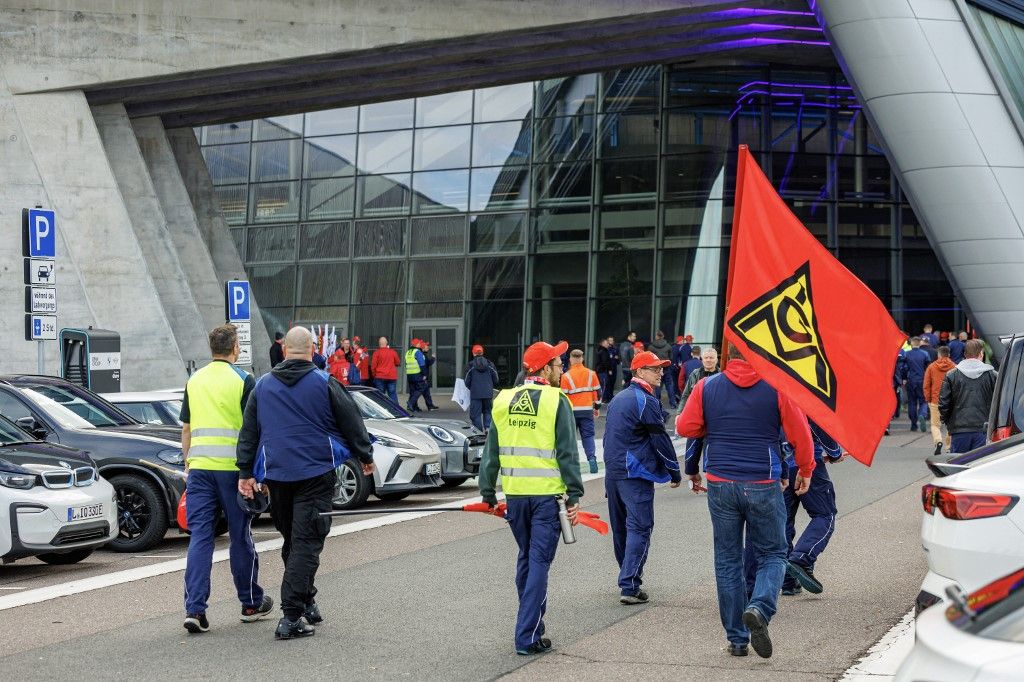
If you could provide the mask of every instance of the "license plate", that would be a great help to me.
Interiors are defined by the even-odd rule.
[[[69,507],[67,514],[67,521],[70,522],[78,521],[101,517],[103,516],[103,504],[92,505],[77,507]]]
[[[441,471],[441,465],[438,463],[431,463],[426,465],[426,475],[430,476],[435,475],[440,475]]]

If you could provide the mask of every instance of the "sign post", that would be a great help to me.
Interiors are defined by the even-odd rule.
[[[252,360],[250,310],[250,291],[249,282],[244,280],[230,280],[226,282],[225,295],[225,315],[227,322],[235,325],[238,331],[238,340],[240,352],[236,365],[251,366]]]
[[[57,339],[57,309],[55,256],[56,234],[55,212],[38,207],[30,209],[26,208],[22,210],[25,301],[25,318],[26,340],[37,340],[37,373],[45,374],[44,341]]]

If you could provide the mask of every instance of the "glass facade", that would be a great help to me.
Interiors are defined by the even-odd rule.
[[[521,348],[537,338],[589,348],[602,336],[621,338],[631,328],[646,340],[659,328],[671,336],[691,332],[699,343],[719,340],[733,204],[736,148],[747,143],[781,194],[810,230],[877,293],[901,325],[913,332],[927,321],[944,330],[962,324],[951,290],[850,89],[838,72],[760,69],[691,70],[655,65],[203,128],[198,135],[219,198],[271,334],[292,324],[330,323],[369,342],[383,334],[400,348],[412,328],[456,327],[463,361],[471,344],[482,343],[508,382],[516,372]]]

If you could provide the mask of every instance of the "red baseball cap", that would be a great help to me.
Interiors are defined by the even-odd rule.
[[[684,341],[684,337],[681,335],[680,335],[676,337],[676,343],[680,343],[680,342]]]
[[[645,351],[636,354],[632,360],[630,370],[636,370],[645,367],[665,367],[670,364],[669,360],[661,360],[653,352]]]
[[[425,340],[419,340],[417,345],[418,345],[421,350],[425,349],[426,346],[429,345],[429,342]]]
[[[567,341],[562,341],[554,346],[542,341],[533,344],[526,349],[523,358],[523,366],[528,371],[536,371],[542,368],[552,360],[566,352],[568,345]]]
[[[635,341],[633,345],[635,349],[642,350],[643,350],[644,346],[643,342],[639,341]]]
[[[693,336],[689,334],[686,334],[684,338],[686,342],[690,342],[693,340]]]
[[[358,336],[354,336],[351,338],[351,342],[357,344],[361,342],[361,338]]]
[[[410,342],[410,346],[413,346],[418,348],[422,342],[418,339],[416,338],[412,338]]]
[[[471,351],[473,355],[481,355],[484,353],[484,349],[481,345],[477,344],[473,345]]]

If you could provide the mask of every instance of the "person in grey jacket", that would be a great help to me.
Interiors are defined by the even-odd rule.
[[[497,386],[499,379],[496,369],[492,362],[484,357],[484,348],[478,344],[472,347],[473,358],[464,380],[466,387],[470,389],[470,418],[473,425],[478,429],[485,431],[490,429],[494,391]]]
[[[993,367],[983,362],[984,344],[981,340],[973,339],[965,344],[964,354],[965,358],[946,374],[941,387],[939,398],[939,411],[941,420],[946,426],[951,439],[950,452],[957,453],[967,452],[985,444],[985,425],[987,421],[997,376]]]
[[[687,376],[685,384],[680,397],[679,403],[681,412],[689,396],[696,385],[700,380],[718,373],[720,371],[718,367],[718,353],[715,348],[707,347],[701,353],[701,366],[695,369]]]
[[[658,330],[655,335],[655,340],[649,344],[647,350],[654,353],[660,361],[671,361],[672,347],[665,337],[665,332]],[[662,385],[655,387],[655,396],[660,404],[661,398],[661,390],[663,386],[666,390],[670,409],[675,409],[677,405],[676,394],[676,389],[671,380],[671,370],[670,366],[665,366],[663,373]]]
[[[619,360],[622,371],[623,385],[628,386],[632,380],[632,374],[630,369],[631,363],[635,353],[634,343],[636,342],[637,336],[636,331],[629,331],[624,340],[619,346]]]

